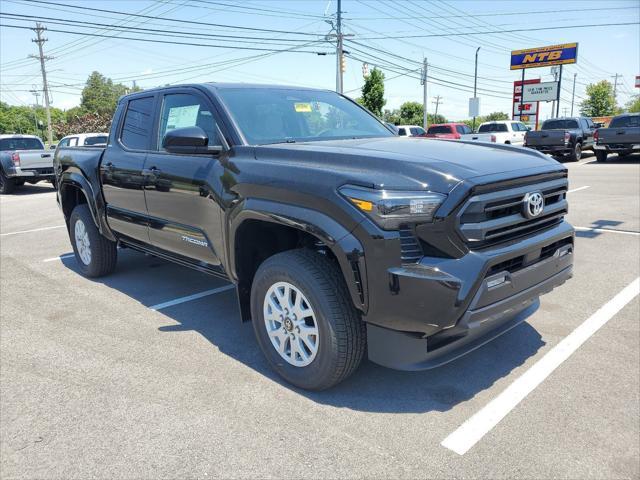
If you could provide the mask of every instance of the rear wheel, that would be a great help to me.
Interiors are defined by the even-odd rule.
[[[582,153],[582,145],[578,142],[577,142],[574,147],[572,152],[569,156],[569,160],[573,162],[579,161],[581,159]]]
[[[598,150],[596,150],[596,158],[598,162],[606,162],[608,156],[606,151]]]
[[[251,294],[251,307],[254,331],[259,345],[273,369],[286,380],[297,387],[313,390],[322,390],[333,386],[350,376],[358,367],[363,357],[366,343],[366,330],[358,312],[354,307],[340,271],[334,263],[321,254],[308,250],[294,250],[277,254],[269,258],[259,267],[253,282]]]
[[[4,172],[0,168],[0,194],[10,194],[14,191],[15,187],[15,179],[7,177]]]
[[[72,245],[79,268],[83,275],[90,277],[98,277],[106,275],[110,273],[115,269],[117,258],[117,248],[116,243],[109,240],[100,234],[93,220],[90,210],[86,204],[82,204],[75,207],[70,217],[69,232]]]

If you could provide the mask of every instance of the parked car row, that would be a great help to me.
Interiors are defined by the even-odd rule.
[[[566,159],[570,161],[580,161],[584,150],[594,150],[598,162],[605,162],[609,154],[617,153],[620,158],[635,152],[640,152],[640,113],[616,115],[611,121],[608,128],[603,128],[587,117],[565,117],[546,120],[538,131],[532,131],[523,123],[515,121],[494,121],[482,123],[475,134],[465,123],[452,123],[432,124],[426,131],[421,127],[409,125],[396,126],[398,135],[406,137],[414,137],[474,141],[524,146],[552,156],[557,159]]]
[[[53,165],[54,150],[58,147],[89,146],[105,146],[109,135],[105,133],[88,133],[65,136],[57,145],[52,145],[48,150],[39,137],[31,135],[4,134],[0,136],[0,194],[10,194],[18,187],[26,183],[33,184],[43,181],[49,181],[55,186],[55,181]]]

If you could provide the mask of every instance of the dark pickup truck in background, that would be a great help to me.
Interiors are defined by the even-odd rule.
[[[586,117],[568,117],[545,120],[539,131],[528,131],[525,136],[524,146],[558,157],[565,157],[572,161],[576,161],[580,160],[583,151],[589,149],[593,149],[594,141],[595,126],[591,119]]]
[[[632,153],[640,153],[640,113],[634,113],[619,115],[613,118],[610,123],[608,128],[599,128],[595,134],[595,142],[594,149],[596,156],[598,162],[605,162],[609,154],[617,153],[619,157],[624,157]]]
[[[106,148],[58,148],[54,161],[58,184],[57,200],[62,209],[80,272],[93,278],[115,270],[118,245],[135,249],[232,281],[236,286],[241,319],[252,323],[258,344],[272,367],[286,380],[299,387],[318,390],[333,386],[354,372],[367,351],[370,360],[389,367],[408,370],[432,368],[455,359],[519,324],[534,310],[538,298],[572,276],[574,229],[563,219],[567,211],[567,168],[540,153],[506,145],[480,144],[476,142],[398,138],[374,116],[351,100],[330,91],[274,86],[227,84],[199,84],[155,89],[128,95],[119,101]]]

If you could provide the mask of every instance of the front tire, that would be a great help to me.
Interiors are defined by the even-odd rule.
[[[272,368],[288,382],[300,388],[312,390],[324,390],[341,382],[355,371],[363,358],[366,345],[366,331],[365,326],[353,304],[341,273],[337,265],[322,254],[303,249],[279,253],[267,259],[259,268],[254,278],[251,293],[251,308],[254,332],[258,343]]]
[[[9,194],[13,193],[16,185],[14,180],[16,179],[7,177],[4,172],[0,168],[0,194]]]
[[[90,210],[86,204],[81,204],[75,207],[70,217],[69,228],[69,233],[74,252],[80,271],[84,276],[93,278],[103,276],[113,272],[115,268],[117,259],[117,245],[100,234],[93,220]]]
[[[601,150],[597,150],[596,153],[596,158],[597,162],[605,163],[607,160],[608,155],[606,151]]]

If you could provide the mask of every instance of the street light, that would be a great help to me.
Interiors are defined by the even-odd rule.
[[[478,97],[476,97],[477,81],[478,60],[478,53],[481,47],[478,47],[475,54],[475,64],[474,85],[474,89],[473,93],[474,99]],[[472,126],[472,130],[475,130],[475,126],[476,118],[474,115]]]

